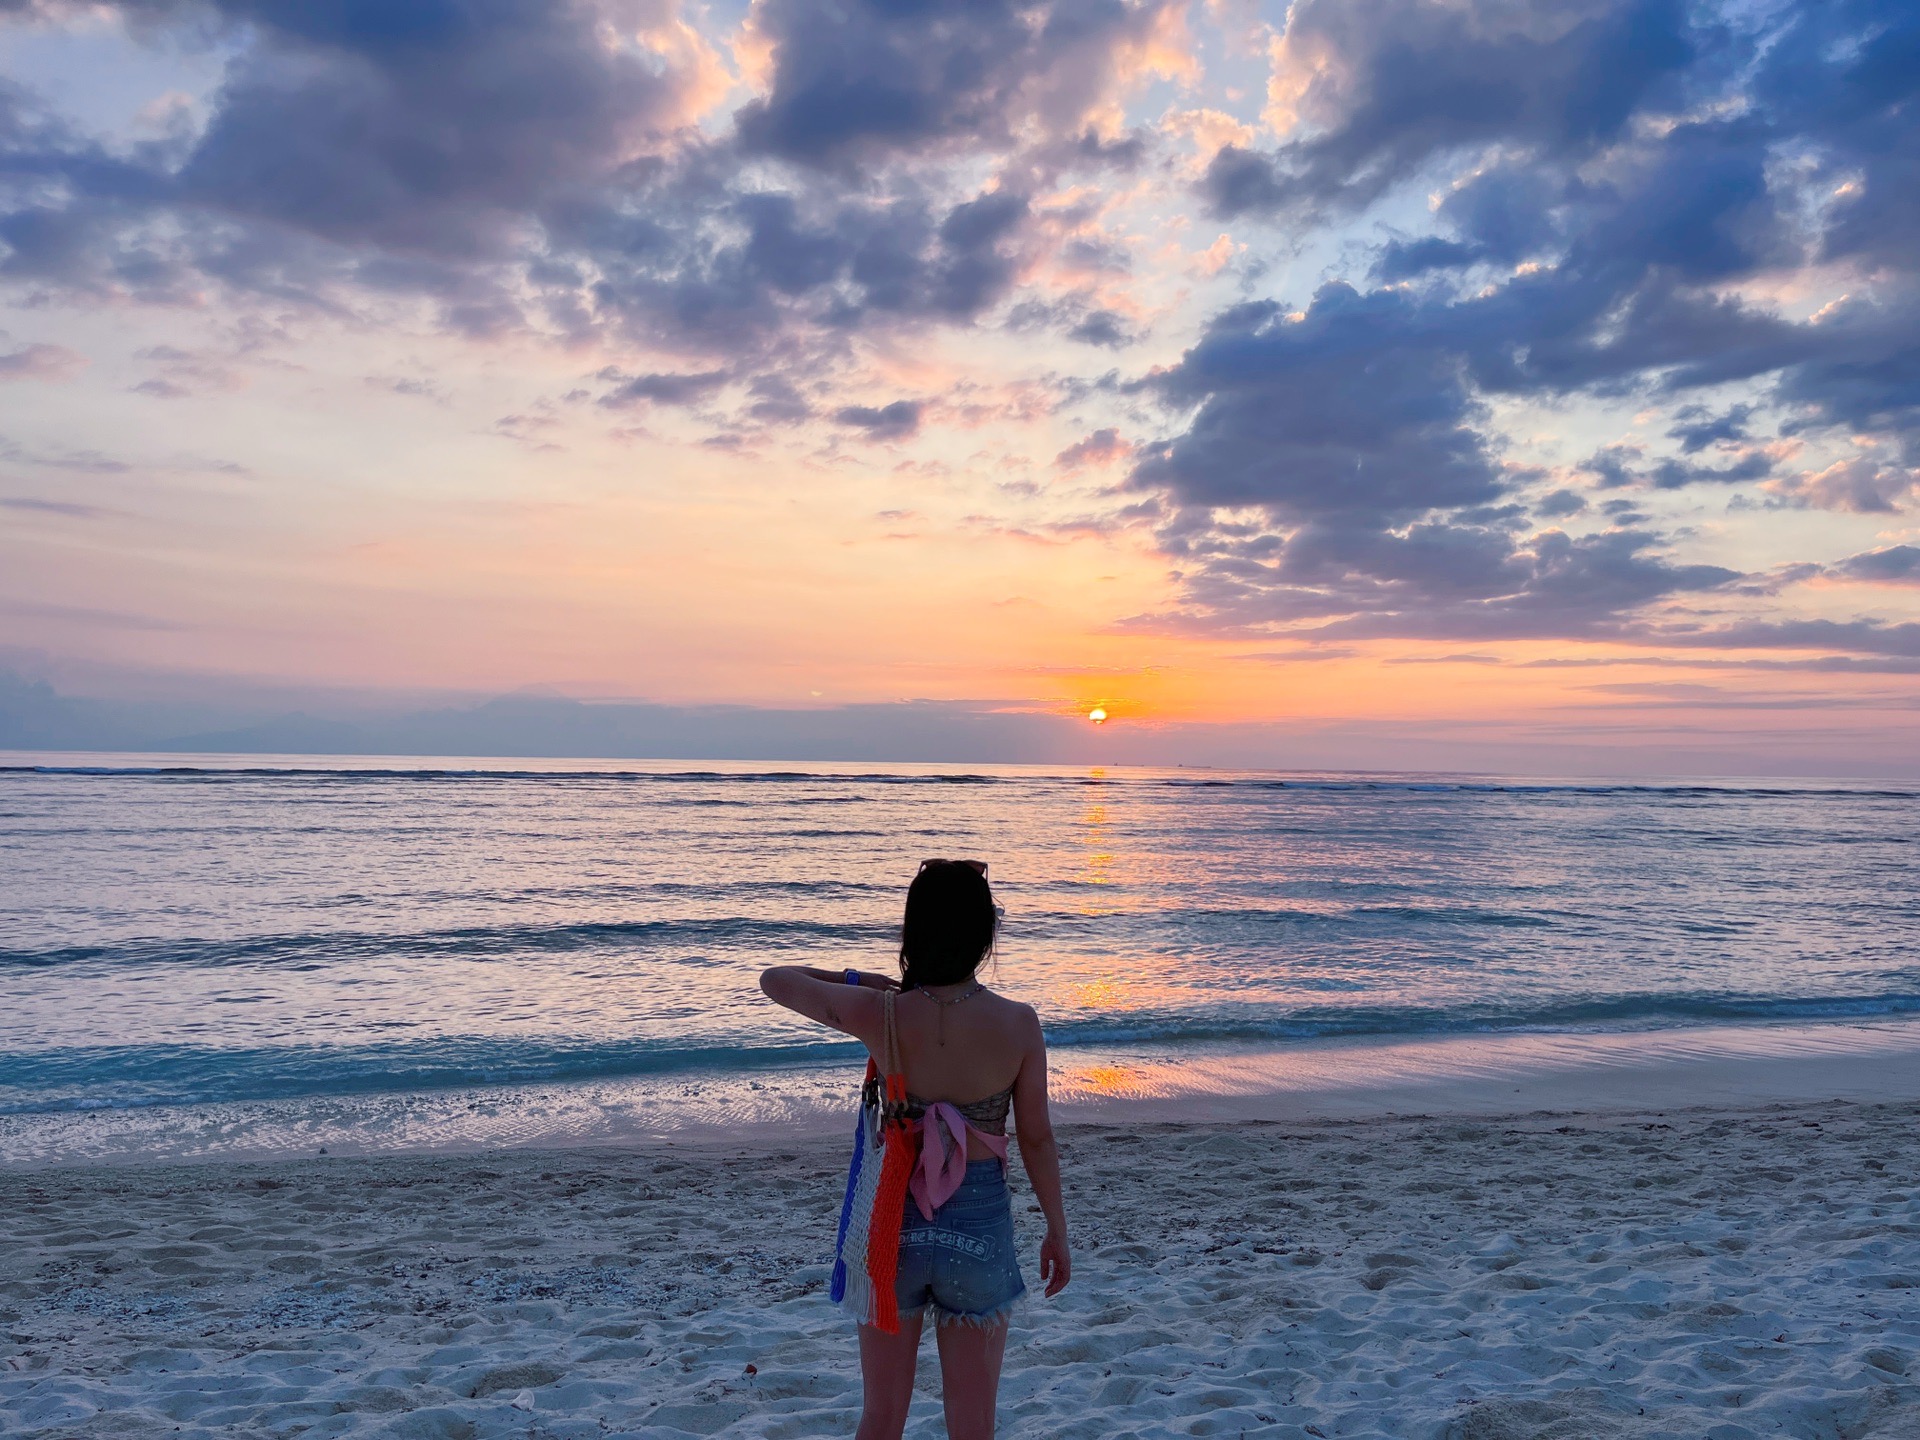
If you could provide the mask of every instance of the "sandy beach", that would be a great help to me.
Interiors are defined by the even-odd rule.
[[[1906,1099],[1621,1112],[1072,1127],[1063,1132],[1078,1273],[1063,1297],[1028,1303],[1015,1322],[1002,1401],[1003,1433],[1023,1436],[1740,1437],[1913,1437],[1920,1429],[1920,1107]],[[850,1434],[858,1407],[857,1367],[847,1328],[824,1298],[841,1147],[720,1149],[682,1145],[448,1156],[381,1156],[0,1171],[0,1429],[10,1436],[828,1436]],[[930,1342],[909,1435],[942,1434]],[[1016,1200],[1028,1266],[1037,1240],[1024,1192]]]

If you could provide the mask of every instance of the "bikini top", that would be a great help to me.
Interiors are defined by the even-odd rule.
[[[1007,1117],[1010,1111],[1013,1089],[1012,1085],[982,1099],[964,1104],[946,1101],[972,1128],[993,1135],[1005,1135]],[[909,1118],[919,1118],[935,1103],[908,1093]]]

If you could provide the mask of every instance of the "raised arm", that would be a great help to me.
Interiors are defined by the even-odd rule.
[[[760,976],[760,987],[769,999],[810,1019],[858,1038],[875,1048],[881,1043],[883,1026],[881,992],[898,988],[896,983],[885,977],[857,971],[858,984],[848,985],[845,972],[801,966],[768,967]]]
[[[1063,1290],[1071,1278],[1071,1259],[1061,1187],[1059,1157],[1049,1112],[1046,1047],[1038,1018],[1029,1010],[1030,1031],[1025,1054],[1014,1086],[1013,1105],[1017,1142],[1027,1176],[1047,1222],[1040,1254],[1040,1273],[1048,1298]]]

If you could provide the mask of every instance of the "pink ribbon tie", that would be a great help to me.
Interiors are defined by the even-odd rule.
[[[920,1150],[910,1181],[910,1192],[922,1216],[929,1218],[952,1197],[963,1181],[967,1166],[967,1136],[970,1131],[1005,1165],[1008,1139],[985,1132],[970,1124],[954,1105],[945,1101],[928,1104],[919,1122]]]

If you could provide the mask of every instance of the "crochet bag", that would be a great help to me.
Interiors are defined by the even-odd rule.
[[[895,993],[883,993],[883,1068],[869,1058],[840,1222],[830,1292],[832,1300],[848,1309],[857,1320],[890,1335],[900,1331],[895,1286],[901,1229],[914,1153],[895,1019]]]

